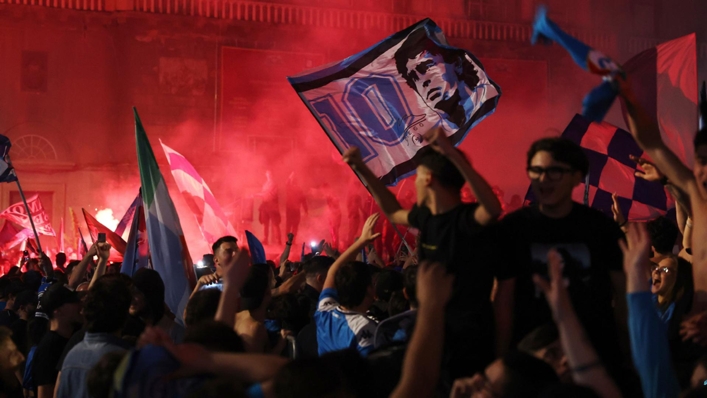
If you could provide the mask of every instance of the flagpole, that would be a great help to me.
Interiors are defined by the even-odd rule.
[[[22,189],[19,180],[19,178],[15,178],[15,181],[18,187],[19,192],[30,221],[37,245],[37,247],[40,253],[42,252],[41,244],[36,229],[29,207]]]

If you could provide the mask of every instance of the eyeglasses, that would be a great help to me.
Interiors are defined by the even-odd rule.
[[[575,171],[574,169],[559,167],[552,167],[544,168],[536,166],[527,168],[527,174],[529,178],[533,180],[540,179],[543,173],[546,175],[549,180],[554,181],[560,180],[564,174],[569,173]]]
[[[651,268],[651,269],[654,273],[656,270],[662,273],[668,274],[672,272],[673,271],[669,268],[665,266],[664,267],[660,267],[657,265],[653,265]]]

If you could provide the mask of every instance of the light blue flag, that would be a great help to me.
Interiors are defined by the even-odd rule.
[[[261,264],[266,263],[266,257],[264,248],[261,242],[251,232],[246,230],[245,232],[253,264]]]
[[[381,181],[390,185],[413,173],[417,165],[416,156],[427,143],[422,138],[428,131],[442,127],[454,145],[458,145],[475,125],[494,112],[501,94],[501,88],[490,79],[481,63],[471,52],[450,46],[440,28],[431,19],[425,19],[342,61],[306,71],[288,80],[341,154],[353,145],[359,148],[364,162]]]
[[[128,275],[132,277],[138,269],[148,266],[149,249],[144,214],[144,209],[142,205],[142,196],[140,192],[136,198],[138,205],[133,212],[132,221],[121,268],[121,273]]]
[[[609,57],[594,49],[563,31],[552,21],[547,17],[547,9],[541,5],[538,9],[533,26],[532,44],[539,42],[546,44],[558,43],[565,48],[576,63],[585,70],[603,77],[605,81],[594,89],[583,99],[583,116],[593,122],[601,122],[611,106],[618,93],[618,88],[613,82],[613,77],[619,74],[623,74],[622,68]]]
[[[122,236],[125,230],[131,222],[135,214],[135,211],[138,206],[142,204],[142,199],[139,194],[134,200],[121,219],[119,223],[114,232],[118,235]]]

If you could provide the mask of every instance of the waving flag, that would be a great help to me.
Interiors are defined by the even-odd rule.
[[[246,230],[245,232],[249,249],[251,256],[253,264],[261,264],[266,263],[267,260],[263,245],[251,232]]]
[[[694,33],[677,39],[666,42],[638,54],[624,64],[624,69],[630,78],[630,83],[637,99],[648,113],[656,119],[664,142],[687,166],[692,167],[694,163],[694,155],[693,138],[698,128],[698,95],[696,37]],[[622,108],[625,120],[628,126],[627,114],[624,101],[621,100]]]
[[[134,109],[138,162],[139,166],[147,232],[153,269],[159,273],[165,283],[165,301],[172,312],[182,322],[183,312],[190,294],[196,283],[191,260],[177,213],[169,193],[164,179],[160,171],[151,146],[136,109]]]
[[[142,195],[138,194],[139,203],[132,218],[131,226],[123,261],[121,267],[121,272],[132,277],[138,269],[148,266],[149,254],[149,243],[147,239],[147,233],[144,212],[142,204]]]
[[[27,200],[27,206],[29,207],[36,230],[38,234],[50,236],[57,236],[51,225],[49,218],[44,209],[38,195],[34,195]],[[0,218],[4,218],[17,224],[25,228],[32,229],[32,226],[23,202],[19,202],[10,206],[0,214]]]
[[[0,250],[7,250],[20,244],[26,240],[33,238],[33,230],[25,228],[20,230],[16,227],[9,221],[5,221],[3,228],[0,231]]]
[[[106,233],[106,242],[110,244],[111,246],[109,261],[113,261],[117,262],[123,260],[123,255],[126,249],[126,242],[118,235],[105,226],[92,216],[85,211],[87,210],[83,209],[82,210],[92,241],[96,242],[98,233]]]
[[[142,202],[141,194],[138,194],[134,200],[121,219],[119,223],[114,232],[122,237],[127,227],[131,224],[135,214],[135,212],[138,206],[141,206]]]
[[[566,33],[547,17],[547,8],[540,6],[533,27],[533,35],[531,39],[532,44],[539,42],[546,44],[556,42],[566,49],[575,62],[584,69],[590,72],[604,77],[605,81],[590,92],[583,101],[583,116],[591,121],[601,122],[612,104],[618,92],[616,87],[611,81],[612,77],[619,73],[623,73],[621,67],[610,58]]]
[[[629,154],[640,158],[644,153],[635,142],[631,134],[608,123],[592,123],[580,115],[576,115],[561,136],[580,145],[589,159],[590,164],[588,178],[589,186],[588,205],[601,211],[610,217],[614,217],[611,210],[613,193],[617,194],[620,208],[628,221],[643,221],[652,219],[665,214],[669,208],[674,206],[661,184],[647,181],[634,175],[639,169],[637,164],[630,159]],[[586,188],[586,184],[581,184],[581,190],[575,190],[573,199],[582,203],[582,196]],[[534,201],[533,191],[529,188],[526,200]]]
[[[170,165],[171,171],[179,189],[195,217],[203,235],[209,245],[213,244],[216,240],[223,236],[229,235],[236,236],[235,231],[209,187],[188,160],[183,156],[160,141],[163,149]]]
[[[425,144],[422,137],[426,132],[441,126],[455,146],[460,143],[472,127],[494,111],[501,94],[500,87],[488,77],[480,61],[470,52],[449,46],[440,28],[431,19],[425,19],[359,53],[338,62],[304,72],[287,79],[320,124],[340,153],[352,146],[359,147],[364,161],[376,176],[386,184],[393,184],[413,172],[416,166],[415,156]]]

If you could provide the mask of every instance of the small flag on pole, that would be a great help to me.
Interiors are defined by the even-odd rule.
[[[137,270],[148,266],[149,254],[149,243],[147,239],[147,234],[141,193],[138,197],[140,201],[136,209],[132,220],[125,253],[121,268],[121,272],[132,277]]]
[[[4,218],[15,223],[20,225],[25,228],[32,229],[32,221],[34,222],[37,233],[49,236],[57,236],[51,225],[49,218],[44,209],[38,195],[35,194],[27,200],[27,205],[26,207],[24,202],[19,202],[10,206],[0,214],[0,218]],[[31,210],[32,217],[31,221],[27,211],[27,207]]]
[[[96,241],[98,233],[106,233],[106,242],[111,245],[109,260],[117,262],[123,260],[123,255],[126,249],[126,242],[118,235],[105,226],[92,216],[87,213],[85,209],[82,209],[91,238],[95,243]]]
[[[623,73],[622,68],[610,58],[566,33],[547,17],[547,8],[541,5],[538,9],[533,26],[532,44],[539,42],[546,44],[557,43],[566,49],[575,62],[585,70],[603,77],[605,81],[590,92],[583,101],[583,115],[587,120],[598,122],[602,121],[616,97],[618,90],[611,80],[616,74]]]

